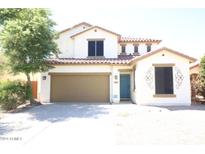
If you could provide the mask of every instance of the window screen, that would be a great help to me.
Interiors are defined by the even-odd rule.
[[[151,50],[151,45],[147,45],[147,52],[150,52]]]
[[[98,41],[92,40],[94,41],[88,41],[88,56],[104,56],[104,45],[103,41]]]
[[[95,41],[89,41],[88,44],[88,56],[95,56]]]
[[[173,94],[173,73],[172,73],[173,71],[172,67],[155,67],[155,88],[156,94]]]
[[[99,41],[95,42],[97,43],[97,52],[96,50],[97,56],[103,56],[103,41]]]
[[[121,49],[122,53],[125,53],[126,51],[126,46],[125,45],[121,45]]]
[[[134,52],[137,53],[138,53],[138,45],[135,45],[134,48]]]

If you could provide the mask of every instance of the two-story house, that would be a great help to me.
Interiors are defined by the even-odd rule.
[[[39,85],[39,99],[44,102],[101,102],[120,103],[121,101],[128,100],[138,104],[161,105],[190,105],[191,102],[189,71],[189,64],[196,61],[196,59],[186,55],[165,47],[161,48],[156,47],[162,40],[137,38],[131,38],[123,37],[119,34],[101,27],[92,25],[84,22],[60,32],[57,42],[61,53],[56,57],[48,60],[48,63],[54,66],[54,68],[41,74]]]

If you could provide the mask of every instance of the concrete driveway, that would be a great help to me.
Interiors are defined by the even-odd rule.
[[[114,134],[112,121],[109,116],[110,110],[109,104],[105,105],[87,104],[65,104],[62,103],[58,104],[48,104],[40,106],[35,107],[29,110],[22,113],[9,114],[5,115],[3,119],[0,120],[0,136],[1,138],[0,143],[12,143],[31,146],[47,145],[52,146],[61,145],[78,145],[89,144],[110,145],[115,144]],[[20,138],[13,141],[14,140],[10,138]]]
[[[66,147],[69,145],[114,145],[122,144],[120,145],[131,144],[205,144],[205,105],[197,105],[189,107],[162,107],[140,106],[132,104],[121,104],[117,105],[101,104],[70,104],[62,103],[60,104],[49,104],[38,106],[24,112],[20,113],[6,114],[0,121],[0,145],[21,145],[29,147],[40,147],[49,148],[53,147],[58,148]]]

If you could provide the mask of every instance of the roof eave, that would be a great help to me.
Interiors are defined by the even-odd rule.
[[[75,25],[69,28],[67,28],[57,33],[60,34],[61,34],[72,29],[84,24],[85,25],[89,26],[90,28],[92,25],[86,22],[82,22],[80,23]]]
[[[162,40],[158,40],[156,41],[119,41],[119,43],[137,43],[135,44],[140,43],[148,43],[146,44],[151,43],[157,43],[158,44],[162,42]]]
[[[196,64],[190,67],[190,69],[192,69],[196,67],[197,67],[201,66],[198,64],[200,63]]]
[[[93,26],[83,31],[78,33],[71,36],[71,38],[73,38],[79,35],[81,35],[81,34],[86,32],[95,28],[98,28],[102,30],[117,36],[120,37],[121,37],[121,35],[111,31],[98,26]]]
[[[138,61],[139,61],[146,58],[151,56],[159,52],[164,50],[169,51],[180,56],[185,58],[189,60],[190,63],[196,62],[197,60],[198,59],[189,56],[177,51],[175,51],[166,47],[163,47],[154,51],[152,51],[144,55],[137,57],[133,58],[135,59],[130,60],[130,63],[128,64],[132,65]]]

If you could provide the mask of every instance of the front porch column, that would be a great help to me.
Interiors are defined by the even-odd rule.
[[[47,73],[49,72],[43,72],[45,73],[41,73],[39,83],[40,81],[40,89],[39,87],[40,91],[40,93],[39,91],[40,95],[39,98],[41,102],[47,103],[50,102],[50,94],[51,80],[51,76]]]
[[[111,94],[111,102],[114,103],[119,103],[120,101],[120,88],[119,84],[120,76],[119,72],[117,68],[113,68],[111,78],[111,91],[112,89]]]
[[[133,80],[132,85],[133,83],[132,88],[132,93],[131,98],[133,103],[137,103],[137,88],[138,84],[136,84],[137,82],[137,78],[138,80],[137,76],[138,72],[137,74],[137,69],[135,68],[137,68],[136,64],[133,68]]]

